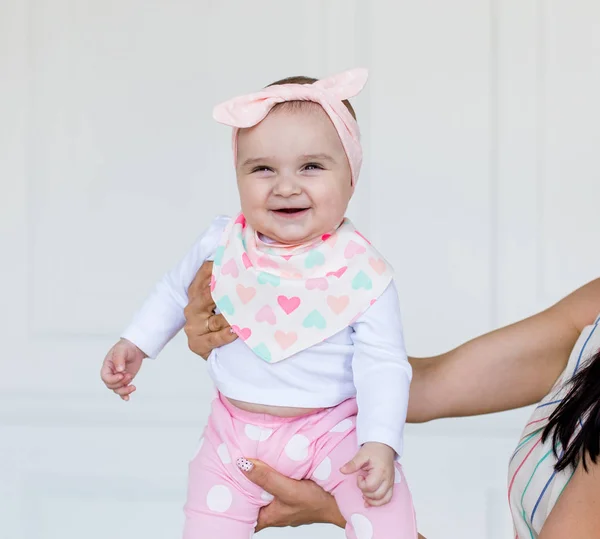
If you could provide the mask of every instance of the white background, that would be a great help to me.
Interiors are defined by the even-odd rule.
[[[483,332],[533,313],[599,274],[600,177],[600,4],[595,0],[251,0],[0,0],[0,467],[0,539],[159,539],[180,537],[187,467],[208,411],[210,385],[203,362],[188,351],[180,335],[156,362],[145,365],[134,400],[127,405],[102,388],[98,374],[101,359],[155,281],[177,260],[216,213],[230,213],[238,209],[227,129],[211,121],[213,104],[288,75],[325,76],[357,65],[371,68],[370,84],[355,103],[364,135],[366,162],[350,216],[396,266],[410,354],[439,353]],[[415,497],[420,527],[428,538],[495,539],[512,537],[506,501],[506,464],[528,411],[492,417],[439,422],[408,428],[405,467]],[[325,526],[261,533],[266,538],[341,538],[344,533]]]

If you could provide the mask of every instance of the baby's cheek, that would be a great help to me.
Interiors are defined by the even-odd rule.
[[[323,211],[323,215],[334,221],[344,216],[349,201],[339,195],[341,194],[334,191],[322,197],[320,206]]]
[[[248,190],[247,192],[244,191],[240,191],[240,201],[241,209],[249,225],[258,230],[262,229],[258,226],[265,220],[266,210],[266,205],[260,197]]]

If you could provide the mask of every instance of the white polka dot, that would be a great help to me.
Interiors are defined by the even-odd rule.
[[[250,440],[262,442],[267,440],[271,435],[273,433],[273,429],[264,428],[253,425],[247,424],[244,429],[246,435]]]
[[[402,481],[402,476],[400,472],[396,467],[395,470],[395,474],[394,483],[397,484],[401,483]]]
[[[330,432],[339,433],[343,433],[347,431],[351,428],[353,424],[351,419],[347,418],[342,421],[335,426],[330,430]]]
[[[273,501],[274,500],[274,496],[269,493],[265,491],[263,491],[261,495],[261,499],[265,502],[269,503]]]
[[[285,453],[291,460],[296,461],[301,461],[306,459],[308,455],[308,447],[310,442],[305,436],[296,434],[292,437],[285,447]]]
[[[330,457],[326,457],[319,465],[313,473],[313,477],[318,480],[326,480],[330,477],[332,468]]]
[[[359,514],[353,514],[350,519],[357,539],[373,539],[373,527],[369,519],[363,515]]]
[[[217,453],[219,457],[223,464],[227,464],[231,463],[231,457],[228,449],[226,444],[222,443],[217,449]]]
[[[229,509],[233,501],[232,494],[229,488],[223,485],[217,485],[212,487],[208,493],[206,502],[209,509],[214,512],[223,513]]]

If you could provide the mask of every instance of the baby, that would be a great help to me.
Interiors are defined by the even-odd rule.
[[[403,342],[399,304],[391,267],[344,216],[358,179],[362,158],[358,124],[348,98],[358,95],[367,80],[367,70],[357,69],[320,81],[298,76],[275,83],[258,93],[234,99],[214,108],[214,119],[233,128],[233,151],[242,211],[236,218],[217,217],[176,268],[165,276],[104,360],[103,381],[126,398],[135,388],[129,385],[146,357],[155,357],[183,326],[188,287],[203,261],[214,260],[211,291],[219,311],[224,315],[240,339],[212,353],[207,364],[218,393],[198,451],[190,464],[184,539],[246,539],[252,536],[260,508],[270,503],[271,497],[247,479],[243,472],[252,465],[248,459],[259,459],[292,478],[313,480],[333,494],[347,522],[346,537],[354,539],[414,539],[417,535],[411,496],[398,461],[402,453],[411,372]]]

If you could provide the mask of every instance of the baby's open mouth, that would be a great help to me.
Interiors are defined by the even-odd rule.
[[[282,209],[273,210],[278,213],[291,214],[295,214],[300,213],[307,210],[309,208],[280,208]]]

